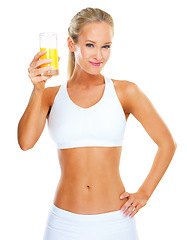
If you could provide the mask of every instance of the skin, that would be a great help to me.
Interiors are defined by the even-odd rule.
[[[121,209],[126,216],[131,212],[130,217],[133,217],[140,209],[146,205],[153,192],[167,169],[173,157],[177,146],[168,128],[148,98],[140,89],[136,84],[126,80],[116,80],[112,79],[119,102],[122,106],[126,119],[126,121],[131,113],[142,125],[152,140],[157,144],[158,148],[152,167],[145,180],[136,193],[130,193],[126,191],[119,173],[119,166],[122,147],[87,147],[64,149],[58,150],[59,161],[62,173],[58,184],[54,200],[54,204],[58,207],[69,211],[81,214],[95,214],[113,211]],[[82,30],[77,44],[74,44],[70,36],[68,37],[67,44],[70,51],[74,52],[75,56],[75,69],[72,77],[68,80],[67,87],[68,94],[71,100],[80,107],[84,108],[88,108],[96,104],[102,97],[105,88],[104,79],[101,71],[110,57],[113,34],[111,26],[104,22],[97,23],[87,23]],[[41,74],[50,69],[40,68],[42,64],[47,63],[48,60],[39,60],[45,52],[39,52],[35,56],[28,69],[30,78],[33,84],[33,91],[27,107],[18,125],[18,141],[22,150],[27,150],[33,147],[41,135],[55,98],[60,86],[55,87],[45,88],[45,82],[53,76],[41,76]],[[103,62],[99,67],[94,66],[89,62]]]

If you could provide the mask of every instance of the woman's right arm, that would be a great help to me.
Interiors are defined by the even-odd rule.
[[[47,59],[40,60],[40,57],[46,53],[44,52],[38,52],[35,56],[28,69],[29,73],[29,77],[34,87],[28,104],[26,109],[21,118],[18,125],[18,142],[22,150],[27,150],[32,148],[35,144],[39,138],[45,126],[46,118],[50,108],[50,101],[48,97],[47,98],[48,92],[45,88],[45,82],[53,76],[46,76],[40,75],[51,69],[50,67],[45,67],[39,68],[42,64],[51,62],[51,60]]]

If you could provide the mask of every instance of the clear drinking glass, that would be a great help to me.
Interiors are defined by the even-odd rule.
[[[51,32],[43,32],[45,33],[40,33],[39,35],[40,51],[42,51],[46,50],[46,52],[42,57],[41,55],[40,59],[52,59],[52,62],[48,64],[44,64],[40,66],[42,67],[46,67],[51,66],[53,67],[52,70],[46,72],[44,75],[52,75],[56,76],[59,75],[59,71],[58,56],[57,36],[57,34],[52,32]]]

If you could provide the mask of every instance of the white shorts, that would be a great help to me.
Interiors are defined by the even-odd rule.
[[[129,216],[124,216],[122,211],[120,210],[105,213],[86,215],[88,214],[79,214],[75,213],[59,208],[52,204],[48,217],[45,231],[43,240],[138,240],[138,238],[135,221],[134,217],[130,218]]]

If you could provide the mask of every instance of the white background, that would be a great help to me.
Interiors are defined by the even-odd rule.
[[[32,59],[39,49],[38,34],[45,31],[57,32],[58,36],[60,63],[60,76],[50,79],[46,86],[60,85],[67,78],[66,73],[68,52],[66,40],[69,23],[72,17],[84,7],[98,7],[110,13],[114,19],[115,33],[113,41],[111,57],[101,74],[115,79],[135,82],[149,98],[167,125],[178,145],[175,155],[165,175],[145,207],[140,210],[136,217],[137,227],[140,240],[187,239],[186,228],[186,184],[187,180],[186,167],[187,154],[186,145],[187,124],[186,107],[187,100],[186,93],[186,80],[187,48],[186,25],[187,19],[185,1],[161,0],[153,1],[147,0],[115,1],[97,0],[93,1],[89,0],[81,1],[73,0],[65,2],[56,0],[19,1],[5,1],[1,7],[1,40],[1,91],[0,98],[1,104],[0,131],[1,135],[0,168],[0,189],[1,193],[0,204],[0,239],[38,240],[42,239],[48,213],[51,206],[60,174],[60,169],[55,146],[48,134],[47,126],[38,142],[31,150],[24,152],[20,149],[17,140],[17,125],[27,105],[33,87],[29,80],[27,70]],[[147,175],[157,150],[157,146],[148,135],[140,123],[132,115],[128,118],[120,167],[121,176],[127,191],[134,192],[138,189]]]

